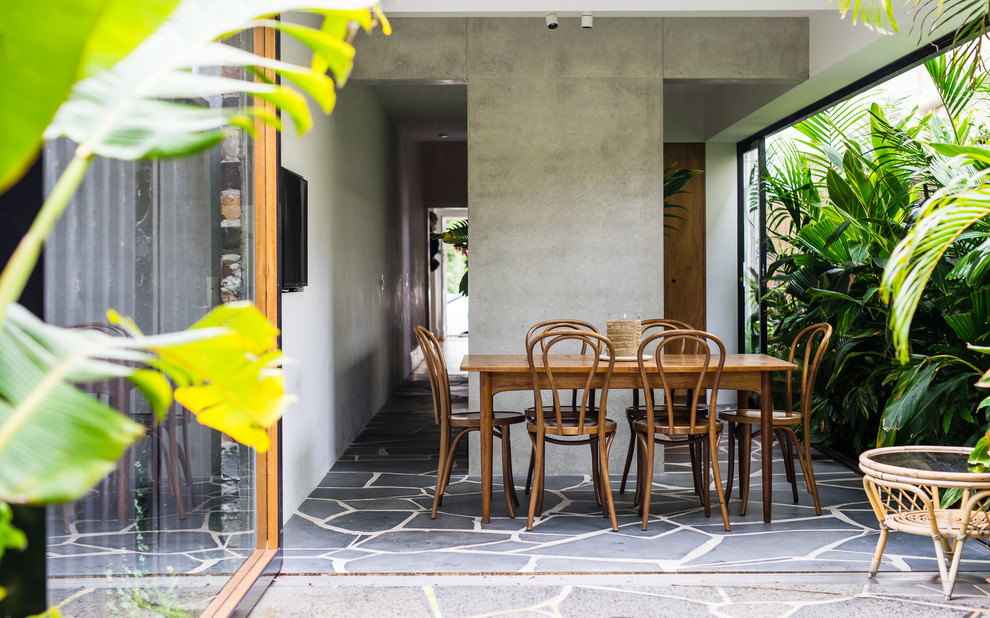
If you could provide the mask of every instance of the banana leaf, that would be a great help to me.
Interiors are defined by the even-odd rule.
[[[75,500],[112,469],[125,450],[144,434],[145,428],[79,388],[78,384],[127,377],[147,398],[160,419],[172,401],[172,383],[178,385],[174,397],[193,411],[203,424],[223,430],[244,443],[263,451],[269,447],[267,428],[293,399],[285,395],[279,369],[280,353],[275,347],[277,331],[251,303],[240,303],[218,307],[189,330],[166,335],[144,336],[127,320],[110,315],[129,329],[132,337],[114,337],[99,332],[65,329],[45,324],[19,305],[11,305],[0,333],[0,501],[16,503],[47,503]]]

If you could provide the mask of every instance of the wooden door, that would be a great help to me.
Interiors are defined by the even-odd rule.
[[[664,246],[664,317],[684,321],[699,329],[706,329],[706,258],[705,175],[701,174],[687,183],[684,193],[672,197],[668,202],[684,207],[665,210],[684,219],[665,218],[667,223],[674,226],[676,230],[665,229]],[[705,170],[705,143],[672,143],[664,145],[663,157],[665,167],[675,163],[678,169]]]

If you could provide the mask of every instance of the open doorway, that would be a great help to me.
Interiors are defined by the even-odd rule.
[[[431,297],[436,299],[431,317],[431,325],[438,338],[442,340],[452,337],[467,337],[469,305],[468,288],[468,248],[458,243],[440,242],[435,257],[435,264],[430,281],[430,289]],[[430,211],[436,218],[438,232],[466,229],[468,219],[466,208],[435,208]]]
[[[431,309],[430,328],[442,343],[449,373],[459,373],[460,360],[468,351],[469,319],[467,226],[468,221],[466,208],[430,208],[431,226],[441,233],[448,232],[452,236],[432,247],[430,286]]]

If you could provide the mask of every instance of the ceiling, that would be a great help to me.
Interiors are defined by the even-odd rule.
[[[380,99],[385,111],[405,136],[418,141],[432,141],[446,139],[453,141],[467,141],[467,89],[464,83],[397,84],[371,85]]]
[[[510,16],[542,15],[550,11],[556,11],[559,15],[578,16],[584,11],[591,11],[602,16],[687,16],[711,14],[716,12],[723,16],[742,15],[757,16],[761,13],[788,14],[810,11],[838,11],[837,4],[826,0],[704,0],[591,0],[554,0],[550,2],[525,0],[382,0],[382,7],[386,15],[405,16],[483,16],[487,15]]]

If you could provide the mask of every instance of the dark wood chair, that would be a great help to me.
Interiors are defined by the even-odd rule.
[[[603,510],[603,515],[610,518],[612,530],[618,529],[608,472],[608,453],[617,428],[616,423],[606,417],[608,386],[614,365],[615,351],[613,344],[601,334],[591,331],[563,329],[550,331],[534,336],[527,346],[527,357],[533,381],[535,419],[526,424],[535,452],[535,480],[530,503],[527,529],[531,531],[536,513],[541,515],[545,482],[545,452],[547,442],[562,445],[592,445],[592,477],[597,480],[595,487],[596,497]],[[575,389],[558,387],[553,360],[553,348],[557,346],[569,347],[575,343],[593,351],[580,391],[582,395],[576,403],[576,414],[565,414],[565,406],[561,404],[562,396]],[[593,405],[593,383],[602,390],[598,407]],[[600,377],[595,374],[602,362],[607,363],[606,372]],[[544,404],[544,391],[549,391],[551,404]],[[600,357],[603,351],[609,352],[605,361]]]
[[[426,362],[430,379],[436,422],[441,428],[441,435],[436,489],[430,517],[435,519],[450,477],[456,449],[462,438],[471,431],[480,431],[481,425],[480,412],[452,412],[449,379],[441,346],[435,336],[428,329],[417,325],[415,329]],[[515,517],[514,507],[520,505],[515,491],[511,464],[510,433],[511,425],[524,422],[524,416],[518,412],[494,411],[493,416],[493,432],[502,442],[503,487],[507,509],[510,517]],[[451,434],[454,429],[460,430],[451,441]]]
[[[165,436],[162,432],[162,427],[150,413],[140,413],[131,408],[130,395],[134,387],[126,378],[114,378],[102,381],[78,384],[80,389],[98,398],[112,408],[146,427],[151,441],[152,473],[156,493],[161,481],[161,463],[164,458],[170,485],[170,492],[176,500],[178,514],[181,520],[185,518],[184,498],[180,478],[180,468],[190,495],[190,508],[197,506],[197,497],[189,460],[189,430],[190,412],[175,403],[164,421]],[[117,462],[114,474],[118,523],[123,524],[127,522],[130,497],[130,451]],[[99,322],[88,322],[71,325],[73,329],[96,331],[108,336],[127,337],[128,333],[117,325]],[[103,480],[101,485],[102,511],[103,519],[108,519],[111,501],[108,478]],[[63,508],[66,532],[68,528],[70,504]],[[182,430],[182,446],[178,442],[178,432]]]
[[[833,328],[825,322],[805,327],[795,338],[791,345],[788,361],[793,362],[798,359],[801,372],[798,410],[793,409],[793,370],[786,372],[785,409],[773,411],[772,428],[782,450],[787,478],[791,484],[794,504],[798,502],[796,476],[793,463],[795,452],[802,469],[807,488],[812,495],[817,515],[822,513],[812,467],[810,439],[810,413],[816,378],[827,351]],[[741,515],[745,515],[748,500],[750,456],[752,436],[760,434],[761,414],[760,409],[730,409],[719,413],[720,419],[728,423],[727,429],[730,437],[728,458],[727,487],[726,496],[731,493],[733,478],[734,446],[738,443]],[[794,430],[799,425],[802,429],[802,438],[800,442]]]
[[[725,529],[731,530],[718,465],[718,445],[722,428],[721,424],[702,402],[706,391],[710,389],[709,406],[714,407],[726,354],[724,346],[718,338],[706,332],[694,330],[668,330],[653,334],[643,339],[637,353],[637,361],[644,390],[649,391],[648,365],[655,365],[661,387],[657,392],[663,394],[663,406],[655,405],[655,397],[645,397],[646,415],[633,424],[639,444],[639,472],[637,480],[637,489],[642,518],[642,529],[647,530],[652,489],[655,444],[699,446],[702,482],[701,497],[706,517],[710,517],[711,507],[709,470],[713,476]],[[689,383],[688,400],[683,404],[675,404],[675,387],[669,383],[672,375],[667,366],[675,355],[666,353],[668,349],[678,352],[686,348],[693,348],[704,357],[700,369],[684,380],[684,374],[679,373],[678,378]],[[654,342],[657,346],[651,358],[647,359],[646,351]],[[713,356],[710,346],[714,346],[718,353],[717,358]],[[711,378],[710,386],[703,386],[709,374]],[[715,372],[708,371],[715,362]]]
[[[577,331],[601,332],[593,325],[584,321],[568,319],[555,319],[537,323],[528,330],[525,341],[526,349],[528,349],[530,343],[536,336],[548,332]],[[578,401],[579,393],[578,389],[571,389],[571,404],[561,404],[561,411],[563,415],[570,417],[578,416]],[[524,493],[529,494],[535,466],[535,448],[531,450]],[[593,349],[586,343],[582,343],[579,348],[571,349],[566,352],[570,353],[577,352],[582,355],[588,354]],[[535,422],[536,414],[535,408],[530,407],[523,410],[528,423]],[[595,391],[592,389],[590,396],[590,405],[593,409],[595,405]],[[598,479],[595,477],[596,496]],[[548,406],[548,411],[552,411],[552,407]]]

